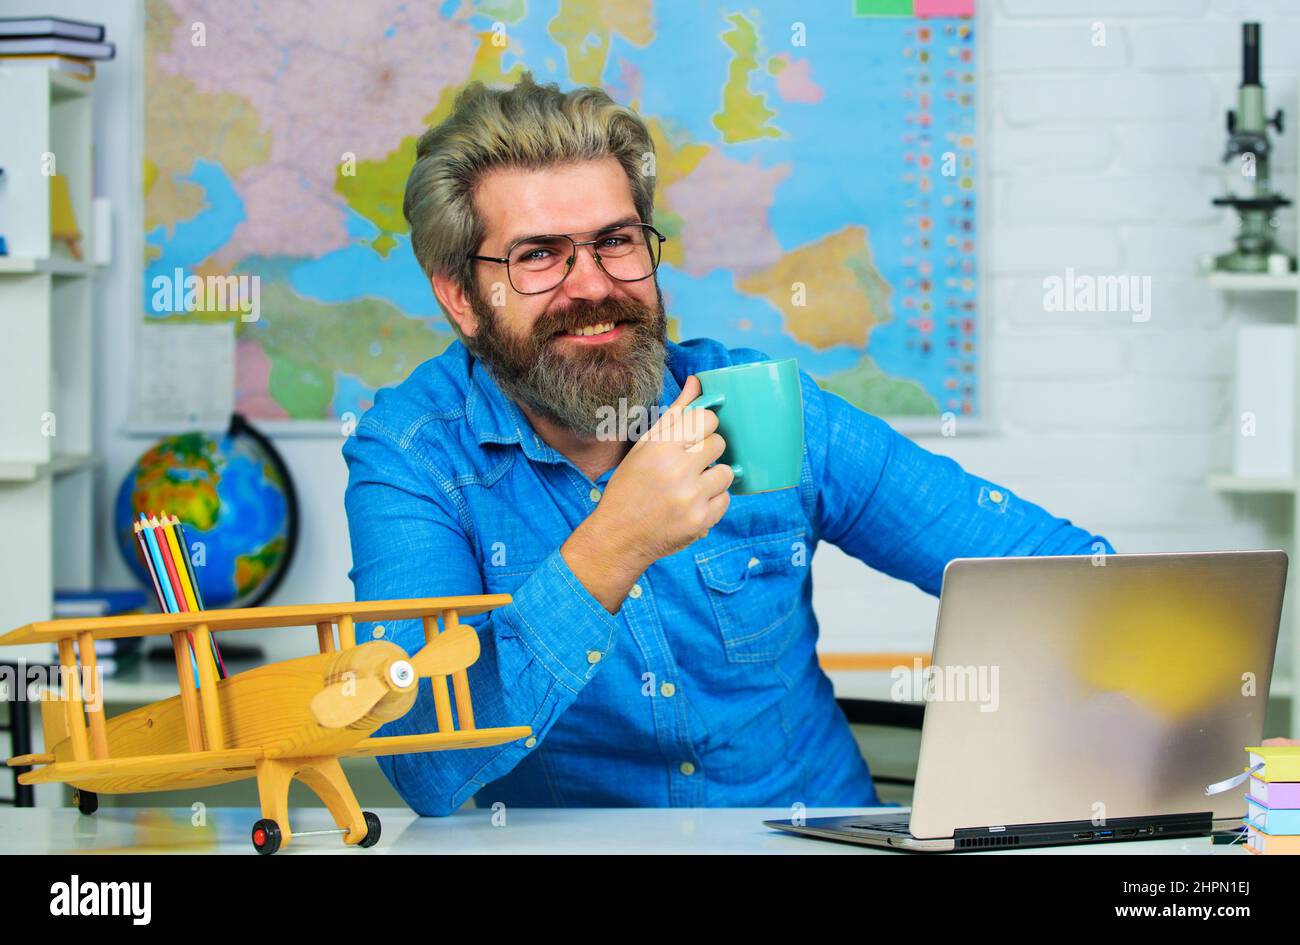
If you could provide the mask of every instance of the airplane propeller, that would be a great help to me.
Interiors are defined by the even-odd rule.
[[[419,678],[447,675],[468,667],[477,660],[480,650],[477,634],[470,626],[459,625],[434,638],[409,659],[398,658],[387,661],[374,671],[354,674],[327,686],[312,698],[310,708],[318,723],[327,728],[344,728],[367,716],[388,693],[412,691]]]

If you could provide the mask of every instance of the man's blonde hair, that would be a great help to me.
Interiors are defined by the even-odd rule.
[[[601,89],[583,86],[564,93],[556,84],[537,85],[529,72],[524,72],[515,87],[493,90],[477,80],[458,93],[450,116],[424,133],[417,144],[417,158],[406,184],[403,211],[410,228],[413,252],[426,274],[454,277],[467,292],[474,293],[473,262],[466,257],[477,252],[486,234],[472,197],[479,182],[489,170],[505,167],[529,169],[616,156],[629,179],[635,208],[643,222],[652,223],[654,184],[653,144],[646,124],[631,109],[617,104]]]

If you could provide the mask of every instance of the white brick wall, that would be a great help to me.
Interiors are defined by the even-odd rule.
[[[1183,0],[985,0],[981,5],[985,94],[984,339],[988,347],[989,432],[918,438],[926,446],[1111,539],[1120,551],[1195,550],[1284,546],[1289,540],[1290,500],[1277,496],[1221,496],[1204,487],[1206,474],[1231,465],[1232,325],[1238,320],[1293,318],[1295,298],[1287,294],[1218,293],[1197,276],[1197,257],[1228,249],[1233,219],[1209,203],[1224,187],[1224,110],[1235,105],[1242,19],[1262,21],[1264,75],[1270,108],[1287,112],[1274,178],[1288,195],[1296,198],[1297,82],[1300,78],[1300,2]],[[818,612],[827,649],[924,648],[932,637],[935,601],[887,577],[865,576],[859,564],[830,548],[815,564]],[[1043,278],[1063,275],[1068,266],[1080,274],[1150,276],[1151,319],[1139,324],[1127,313],[1044,312]],[[1283,215],[1283,239],[1294,245],[1294,211]],[[1092,46],[1095,23],[1104,23],[1106,46]]]

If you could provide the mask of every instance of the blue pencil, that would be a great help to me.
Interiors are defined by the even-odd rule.
[[[143,530],[156,571],[160,577],[160,584],[163,591],[168,612],[174,613],[180,611],[170,585],[170,581],[162,579],[167,573],[157,544],[157,540],[152,530],[148,525],[148,518],[141,512],[141,520],[145,525]]]

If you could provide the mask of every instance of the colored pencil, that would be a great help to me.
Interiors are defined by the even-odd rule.
[[[153,564],[153,572],[156,588],[160,588],[159,603],[165,614],[176,614],[180,610],[175,603],[175,596],[172,592],[172,585],[166,578],[166,570],[162,565],[162,556],[157,539],[157,535],[149,523],[147,515],[140,511],[140,531],[148,548],[149,558]],[[190,643],[190,667],[194,673],[194,683],[196,689],[199,685],[199,666],[194,657],[194,636],[189,633],[184,634]]]
[[[176,543],[176,553],[185,567],[180,572],[181,579],[187,583],[186,592],[192,611],[199,611],[204,609],[200,588],[190,557],[189,546],[183,525],[177,516],[173,515],[164,518],[168,528]],[[211,633],[210,638],[212,651],[219,673],[219,678],[223,679],[227,676],[224,664],[216,638],[216,633]]]
[[[178,612],[178,608],[169,583],[165,578],[166,572],[154,530],[142,512],[141,516],[143,523],[142,532],[145,537],[158,577],[158,581],[161,588],[165,606],[164,611],[171,613]]]
[[[158,516],[151,517],[150,522],[161,550],[161,554],[168,576],[167,583],[171,589],[178,608],[177,612],[189,612],[188,603],[182,589],[176,562],[172,555],[172,548],[167,539],[167,532],[162,523],[166,516],[165,511]],[[197,658],[192,631],[187,630],[186,635],[194,665],[195,677],[198,681]]]
[[[165,600],[150,558],[140,522],[133,523],[135,548],[138,560],[148,575],[154,589],[157,603],[160,611],[166,611]]]
[[[182,591],[176,566],[172,558],[165,531],[157,516],[152,516],[149,522],[150,527],[154,530],[156,541],[160,549],[160,556],[164,565],[177,607],[177,612],[188,612],[188,606]]]
[[[163,533],[167,541],[170,554],[176,566],[178,595],[186,601],[186,612],[192,612],[198,610],[193,590],[189,582],[189,572],[185,566],[182,548],[177,541],[177,537],[170,518],[164,512],[160,521]]]
[[[173,515],[171,521],[177,537],[193,591],[197,610],[205,610],[200,586],[191,561],[190,548],[184,526],[177,516]]]

